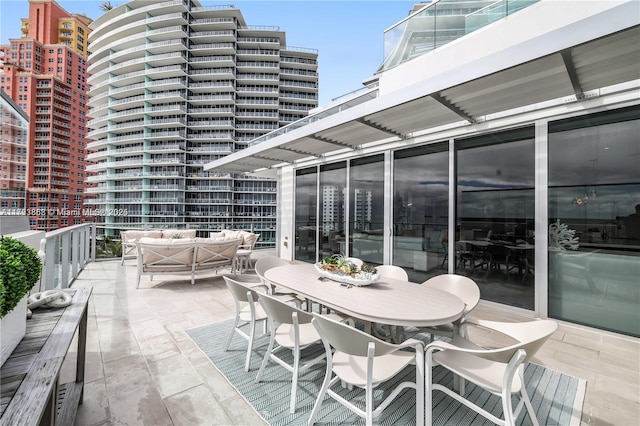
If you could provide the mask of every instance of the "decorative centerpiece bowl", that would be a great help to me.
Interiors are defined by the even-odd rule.
[[[372,284],[376,282],[380,279],[380,275],[373,266],[364,264],[360,268],[355,263],[344,257],[339,255],[335,255],[330,257],[326,257],[314,265],[316,269],[321,276],[338,282],[345,283],[355,286],[364,286]]]

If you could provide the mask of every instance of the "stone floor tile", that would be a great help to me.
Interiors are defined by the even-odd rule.
[[[156,361],[149,362],[149,367],[154,378],[158,386],[159,391],[163,398],[173,395],[204,383],[202,379],[186,357],[181,354]]]
[[[146,339],[140,343],[141,350],[143,355],[148,362],[152,362],[157,361],[177,355],[181,353],[180,349],[176,344],[170,334],[166,333],[167,334]]]
[[[164,399],[168,411],[175,425],[205,425],[209,426],[220,425],[230,425],[235,423],[228,415],[229,406],[223,407],[214,397],[210,391],[206,386],[200,385],[183,391]]]

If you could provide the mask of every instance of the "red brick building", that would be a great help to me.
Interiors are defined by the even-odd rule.
[[[22,37],[9,39],[9,44],[0,46],[0,58],[3,63],[0,70],[0,87],[29,116],[29,142],[26,155],[26,197],[25,206],[32,228],[48,231],[83,222],[85,178],[86,136],[88,76],[86,63],[88,27],[92,20],[84,15],[72,14],[63,9],[54,0],[29,0],[29,18],[22,19]]]

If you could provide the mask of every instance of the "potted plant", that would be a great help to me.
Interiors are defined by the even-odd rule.
[[[4,363],[24,336],[26,330],[27,300],[29,292],[35,283],[39,280],[42,268],[41,261],[36,250],[18,240],[11,237],[0,236],[0,331],[1,345],[0,366]]]

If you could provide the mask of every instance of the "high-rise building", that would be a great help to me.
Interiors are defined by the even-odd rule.
[[[29,19],[22,19],[22,37],[9,39],[9,44],[0,46],[3,61],[0,78],[0,87],[29,117],[29,143],[26,154],[26,172],[21,170],[16,173],[26,179],[26,207],[33,229],[50,230],[83,222],[83,216],[86,144],[87,97],[86,42],[91,20],[83,15],[69,13],[52,0],[29,0]]]
[[[170,226],[207,230],[226,228],[249,229],[261,234],[260,245],[275,242],[276,185],[274,180],[249,176],[204,172],[203,164],[247,147],[249,141],[291,122],[307,116],[309,110],[318,106],[317,50],[288,47],[284,32],[276,27],[253,27],[247,25],[240,10],[230,6],[203,7],[196,1],[147,2],[134,0],[114,8],[92,22],[90,65],[90,139],[88,159],[95,163],[88,167],[95,174],[88,179],[97,185],[89,190],[94,196],[95,209],[119,213],[102,217],[108,234],[126,227],[137,228]]]
[[[0,90],[0,214],[20,214],[25,207],[25,185],[27,169],[27,158],[28,126],[29,122],[28,117],[10,97]]]

